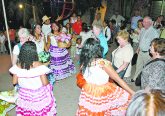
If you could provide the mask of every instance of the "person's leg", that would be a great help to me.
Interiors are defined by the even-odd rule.
[[[151,55],[150,57],[149,52],[145,52],[147,53],[143,53],[143,65],[145,66],[147,63],[151,58]]]
[[[5,41],[5,46],[8,54],[10,54],[8,43],[8,41]]]
[[[133,42],[133,46],[134,54],[138,48],[139,44],[138,46],[138,43]]]
[[[5,42],[2,43],[2,49],[4,54],[6,51]]]
[[[0,43],[0,53],[4,52],[3,51],[2,43]]]
[[[137,77],[140,73],[145,65],[149,60],[150,59],[152,58],[149,56],[149,52],[144,52],[146,53],[140,52],[139,52],[136,65],[136,69],[133,79],[135,81]]]
[[[16,44],[16,42],[15,41],[11,41],[11,50],[13,50],[13,49]]]
[[[134,76],[132,81],[135,81],[138,75],[139,75],[143,68],[143,54],[140,52],[139,52],[136,64],[136,68]]]
[[[75,59],[73,58],[75,58],[76,46],[71,46],[70,50],[71,56],[71,58]]]

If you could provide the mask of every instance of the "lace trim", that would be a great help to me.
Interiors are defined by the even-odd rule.
[[[97,59],[93,61],[92,61],[90,66],[103,65],[109,65],[110,63],[111,62],[105,59]]]

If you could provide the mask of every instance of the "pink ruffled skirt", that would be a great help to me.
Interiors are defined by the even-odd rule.
[[[16,111],[17,115],[18,116],[56,116],[56,106],[55,99],[53,95],[52,88],[52,87],[50,84],[46,86],[43,86],[40,88],[36,90],[33,90],[24,88],[20,88],[19,92],[19,96],[16,103],[17,105]]]

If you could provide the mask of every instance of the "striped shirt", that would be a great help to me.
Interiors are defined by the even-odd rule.
[[[139,38],[140,42],[139,43],[139,47],[141,51],[148,51],[150,49],[150,45],[152,40],[159,37],[159,35],[156,30],[156,28],[155,30],[152,26],[147,29],[142,28],[141,32],[140,33]]]

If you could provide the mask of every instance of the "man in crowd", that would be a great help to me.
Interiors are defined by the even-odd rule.
[[[157,29],[154,29],[152,25],[153,25],[152,19],[150,17],[146,16],[145,18],[144,16],[143,23],[144,29],[143,27],[139,35],[139,46],[137,50],[138,56],[136,65],[136,69],[133,79],[130,80],[133,82],[135,81],[137,77],[140,73],[145,65],[151,57],[150,58],[149,52],[151,41],[156,38],[160,36],[159,35],[156,30]]]

